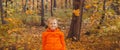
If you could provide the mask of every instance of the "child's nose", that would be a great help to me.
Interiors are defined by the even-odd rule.
[[[51,24],[54,26],[56,24]]]
[[[51,24],[54,25],[55,25],[55,23]]]

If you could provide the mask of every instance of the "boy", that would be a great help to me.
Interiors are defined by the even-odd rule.
[[[63,32],[60,31],[58,27],[58,22],[56,18],[52,17],[50,18],[48,18],[47,24],[48,22],[48,27],[45,32],[42,33],[42,49],[45,50],[65,50],[65,45],[64,36]]]

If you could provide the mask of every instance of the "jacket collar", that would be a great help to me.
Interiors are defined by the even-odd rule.
[[[50,30],[52,29],[48,28],[45,30],[48,32],[56,32],[60,31],[59,28],[54,29],[56,30]]]

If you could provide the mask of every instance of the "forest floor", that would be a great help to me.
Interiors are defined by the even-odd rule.
[[[93,34],[89,35],[85,35],[84,32],[85,32],[83,28],[82,30],[80,38],[80,41],[76,42],[71,40],[72,39],[65,39],[66,45],[67,50],[120,50],[120,44],[119,46],[120,43],[120,39],[119,41],[120,37],[116,34],[115,35],[101,36]],[[44,30],[45,32],[45,28],[41,26],[33,26],[31,27],[27,27],[24,31],[20,31],[25,33],[23,34],[21,34],[17,35],[17,38],[16,38],[16,35],[15,35],[14,39],[15,37],[16,39],[15,39],[15,43],[12,43],[11,41],[11,46],[9,47],[13,47],[15,45],[18,50],[24,50],[22,49],[31,50],[35,50],[39,49],[37,50],[41,49],[41,34]],[[67,28],[61,27],[61,30],[65,33],[65,37],[67,37],[68,32],[69,28],[68,26]]]
[[[119,33],[118,34],[114,34],[114,35],[99,36],[99,35],[91,34],[91,35],[86,35],[84,33],[85,32],[85,26],[84,26],[84,29],[82,29],[81,36],[80,36],[80,41],[77,42],[73,41],[71,39],[65,39],[66,42],[66,48],[67,48],[67,50],[120,50],[120,45],[119,44],[120,44],[120,36],[118,35]],[[41,38],[41,32],[45,31],[45,28],[42,27],[32,27],[32,28],[30,28],[29,30],[26,31],[30,33],[33,33],[33,35],[32,35],[34,38],[33,38],[34,43],[32,41],[30,43],[33,43],[34,45],[30,46],[33,47],[34,46],[35,47],[35,45],[36,45],[36,48],[39,45],[41,46],[40,44],[41,44],[41,39],[39,39],[39,38]],[[69,30],[69,27],[65,27],[65,28],[64,27],[61,27],[61,30],[65,33],[65,38],[67,37],[68,31]],[[38,42],[38,44],[36,42]],[[34,44],[34,43],[36,43],[36,44]],[[31,44],[28,44],[31,45]],[[31,35],[29,37],[31,36]],[[37,39],[38,38],[38,40]],[[37,41],[35,42],[35,41]],[[39,43],[40,42],[40,44]],[[86,28],[87,29],[87,28]],[[28,37],[28,36],[27,36]],[[38,48],[39,48],[39,47]]]
[[[119,46],[120,43],[119,37],[120,38],[118,35],[101,36],[93,34],[91,35],[86,35],[83,33],[81,33],[80,39],[81,40],[77,42],[70,40],[72,39],[65,39],[66,45],[67,50],[120,50],[120,44]],[[41,49],[41,34],[44,30],[45,32],[45,28],[40,26],[41,27],[35,26],[30,28],[28,27],[27,29],[22,32],[26,33],[21,35],[24,35],[19,37],[18,35],[18,39],[22,39],[17,41],[15,42],[17,43],[14,43],[17,47],[19,50],[27,48],[29,50],[34,50]],[[66,28],[64,29],[61,30],[65,33],[65,38],[67,36],[68,32],[68,28]],[[84,32],[83,30],[82,32]]]

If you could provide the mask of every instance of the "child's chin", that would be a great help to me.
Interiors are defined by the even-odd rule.
[[[51,28],[51,30],[56,30],[56,28]]]

